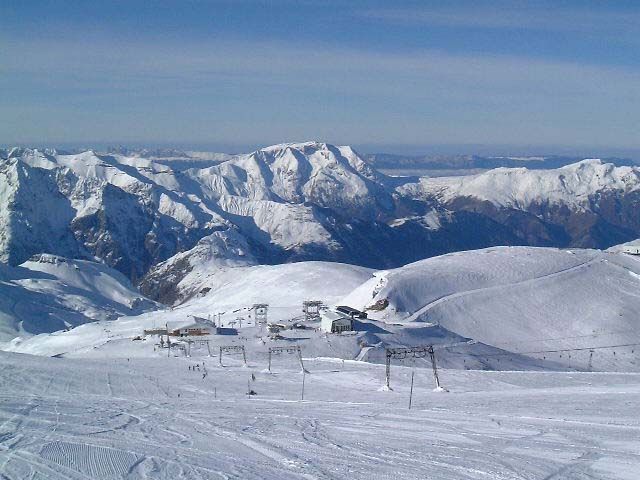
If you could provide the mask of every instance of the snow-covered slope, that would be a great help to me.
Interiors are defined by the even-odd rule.
[[[531,354],[535,358],[551,360],[573,367],[638,371],[640,365],[640,260],[633,256],[589,250],[560,250],[524,247],[501,247],[483,250],[455,253],[422,261],[394,270],[381,272],[342,300],[359,308],[378,307],[379,311],[371,310],[370,316],[386,322],[401,322],[409,325],[426,322],[506,351]]]
[[[269,303],[269,322],[290,324],[301,319],[303,300],[323,300],[327,305],[344,304],[368,310],[369,320],[358,321],[354,335],[325,335],[319,332],[287,330],[288,341],[301,345],[308,356],[325,356],[382,362],[385,347],[428,344],[455,345],[439,352],[440,362],[449,367],[499,369],[573,368],[583,370],[638,371],[639,367],[640,325],[640,261],[629,255],[589,250],[564,250],[524,247],[498,247],[489,249],[456,253],[417,262],[398,269],[376,272],[358,267],[333,263],[309,262],[271,266],[263,265],[215,269],[211,272],[189,276],[194,293],[188,301],[172,309],[123,318],[113,322],[85,325],[67,332],[37,336],[11,348],[15,351],[45,355],[104,356],[156,356],[149,348],[133,345],[131,339],[149,328],[194,315],[219,319],[223,325],[248,328],[237,341],[244,342],[252,352],[256,347],[252,304]],[[228,341],[223,335],[216,342]]]
[[[219,322],[227,326],[241,317],[246,325],[255,324],[251,309],[254,303],[269,303],[269,322],[283,321],[302,316],[302,301],[307,300],[321,300],[330,306],[371,277],[373,272],[366,268],[327,262],[301,262],[291,264],[273,265],[259,265],[246,267],[216,268],[208,272],[199,271],[189,276],[194,290],[196,285],[199,293],[185,303],[175,308],[160,310],[137,316],[129,316],[113,321],[95,323],[52,335],[40,335],[8,347],[12,351],[44,355],[74,354],[79,355],[139,355],[130,339],[143,333],[143,329],[163,326],[169,321],[187,319],[191,314],[203,318],[216,318],[220,313]],[[95,347],[102,347],[106,342],[111,342],[98,352],[94,352]],[[144,351],[143,356],[155,355],[152,350]],[[351,347],[357,354],[358,346]],[[118,342],[124,340],[124,348]]]
[[[591,373],[440,371],[440,379],[451,393],[434,392],[431,369],[392,367],[392,391],[382,391],[384,365],[307,359],[303,401],[299,366],[283,357],[274,361],[273,374],[265,373],[266,359],[250,357],[248,368],[230,356],[224,358],[225,368],[195,351],[192,358],[53,359],[0,352],[0,464],[3,480],[46,479],[50,480],[103,479],[156,480],[237,478],[242,480],[361,479],[372,480],[395,478],[406,480],[541,479],[631,480],[636,478],[640,467],[638,452],[640,374]],[[412,409],[407,409],[411,385],[413,394]],[[247,384],[257,395],[247,396]]]
[[[270,321],[288,320],[302,315],[302,301],[307,300],[321,300],[327,305],[332,305],[372,276],[373,270],[351,265],[327,262],[299,262],[290,264],[245,266],[204,268],[199,266],[179,284],[181,291],[190,292],[190,299],[184,303],[169,310],[152,313],[153,320],[162,324],[169,320],[182,319],[192,315],[206,318],[221,313],[223,322],[234,320],[239,316],[249,317],[251,306],[256,303],[266,303],[270,305],[269,314]]]
[[[210,271],[197,279],[197,284],[210,288],[210,292],[196,298],[182,306],[175,308],[173,312],[182,311],[202,315],[208,312],[231,310],[240,307],[249,307],[255,303],[270,303],[273,320],[301,315],[302,301],[307,300],[321,300],[328,305],[332,305],[373,275],[373,271],[367,268],[344,264],[325,262],[298,262],[298,263],[275,265],[261,265]]]
[[[612,246],[607,250],[611,252],[624,253],[635,255],[640,255],[640,239],[633,239],[635,240]]]
[[[71,328],[84,323],[100,320],[114,320],[123,315],[139,314],[145,311],[157,308],[156,304],[146,299],[136,291],[122,274],[100,264],[79,260],[72,260],[50,255],[42,254],[16,267],[0,264],[0,342],[12,340],[17,336],[27,337],[31,335]]]
[[[300,345],[306,356],[365,360],[377,362],[384,361],[384,346],[428,343],[445,344],[460,344],[453,354],[442,351],[439,361],[442,365],[456,368],[521,369],[534,370],[560,368],[557,363],[536,361],[515,355],[501,362],[480,356],[500,354],[500,350],[479,343],[467,344],[467,339],[441,328],[417,324],[413,326],[390,325],[361,321],[357,324],[357,334],[329,335],[317,330],[318,323],[311,322],[306,329],[285,331],[283,340],[270,338],[256,324],[252,307],[254,303],[268,303],[268,322],[288,324],[303,320],[302,305],[303,300],[321,300],[328,306],[334,305],[349,292],[369,279],[373,272],[368,269],[343,264],[320,262],[300,262],[300,263],[269,266],[264,265],[216,269],[203,278],[198,279],[199,285],[206,285],[202,292],[178,307],[120,319],[83,325],[72,330],[40,335],[8,346],[9,351],[51,356],[107,358],[120,357],[156,357],[165,355],[164,351],[153,348],[152,342],[131,342],[146,330],[161,327],[170,321],[184,320],[193,315],[203,318],[209,318],[226,327],[240,328],[239,336],[217,335],[211,338],[211,348],[215,351],[218,345],[243,344],[251,357],[264,357],[268,346]]]

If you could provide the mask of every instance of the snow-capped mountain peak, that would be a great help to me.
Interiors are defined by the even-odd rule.
[[[604,163],[598,159],[586,159],[579,162],[556,169],[544,170],[532,170],[525,168],[499,168],[477,175],[422,179],[423,192],[437,195],[442,201],[449,202],[461,197],[471,197],[504,207],[527,208],[533,204],[562,204],[582,208],[587,207],[590,200],[595,194],[605,192],[613,193],[618,192],[626,194],[640,190],[640,168],[625,166],[617,167],[609,163]]]
[[[313,141],[273,145],[245,155],[223,156],[198,155],[205,160],[166,161],[159,157],[121,150],[107,155],[91,150],[75,154],[25,148],[4,150],[0,174],[0,260],[16,265],[41,252],[76,258],[98,258],[141,285],[150,296],[160,299],[157,280],[160,270],[188,275],[203,257],[208,264],[224,264],[228,261],[275,263],[300,260],[331,260],[382,268],[391,267],[455,250],[509,244],[560,246],[606,247],[640,237],[640,168],[618,167],[593,159],[552,170],[498,168],[479,175],[443,178],[392,178],[378,172],[350,147]],[[182,276],[171,283],[179,286]]]

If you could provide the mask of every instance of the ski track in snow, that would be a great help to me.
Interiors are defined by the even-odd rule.
[[[262,365],[211,367],[206,380],[186,370],[193,358],[75,360],[38,358],[12,354],[0,354],[0,479],[148,479],[330,479],[353,478],[380,479],[399,478],[536,480],[541,479],[634,479],[629,472],[640,471],[640,421],[636,407],[640,398],[640,374],[444,371],[440,375],[451,393],[433,393],[429,369],[415,369],[414,409],[407,410],[409,368],[392,366],[393,392],[380,392],[385,366],[356,362],[347,363],[338,371],[332,361],[309,360],[304,403],[299,400],[300,372],[286,369],[265,374]],[[257,397],[246,398],[246,378],[254,374]]]
[[[463,291],[454,293],[440,297],[429,303],[411,315],[404,321],[408,322],[417,320],[430,310],[445,302],[459,298],[484,292],[497,291],[504,291],[511,288],[515,288],[526,285],[532,285],[538,282],[547,280],[579,270],[583,269],[598,262],[604,260],[602,254],[597,254],[594,258],[579,264],[560,270],[517,282],[513,282],[505,284],[496,285]]]

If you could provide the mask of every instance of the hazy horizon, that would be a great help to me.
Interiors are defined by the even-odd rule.
[[[318,140],[327,143],[338,145],[350,145],[357,151],[364,154],[384,154],[404,156],[441,155],[445,156],[466,155],[491,156],[559,156],[593,158],[625,158],[640,161],[640,149],[629,149],[610,147],[576,147],[559,145],[543,146],[497,145],[417,145],[355,144]],[[233,154],[249,153],[271,145],[286,143],[301,143],[318,139],[300,139],[288,141],[278,141],[261,144],[252,144],[238,145],[219,143],[141,142],[96,141],[92,142],[32,142],[0,143],[1,148],[19,147],[44,149],[49,148],[60,150],[86,150],[91,149],[103,151],[120,147],[130,149],[173,149],[187,151],[196,151]]]

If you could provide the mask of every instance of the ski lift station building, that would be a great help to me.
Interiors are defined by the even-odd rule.
[[[320,313],[321,319],[321,330],[328,333],[339,333],[353,330],[353,320],[350,316],[331,310],[327,310]]]
[[[178,321],[169,321],[166,325],[167,334],[171,336],[178,336],[182,337],[187,336],[202,336],[211,334],[214,329],[213,325],[208,320],[194,316],[189,316],[186,320]]]
[[[634,255],[640,255],[640,244],[635,244],[631,245],[625,245],[623,248],[623,252],[627,254]]]

